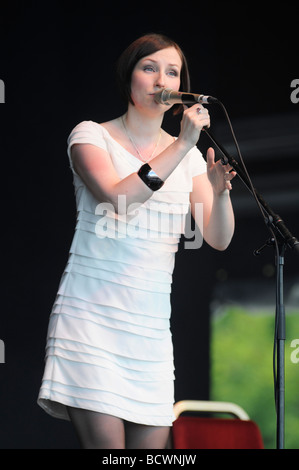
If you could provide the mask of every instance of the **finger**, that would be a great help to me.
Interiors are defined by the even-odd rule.
[[[228,164],[226,165],[224,165],[223,168],[224,168],[226,172],[232,172],[230,171],[234,168],[230,165]]]
[[[209,111],[204,108],[202,109],[198,109],[197,111],[197,115],[198,123],[202,126],[203,130],[205,128],[210,128],[210,124],[211,126]]]
[[[192,107],[198,115],[205,115],[203,116],[209,115],[209,113],[208,109],[207,109],[200,104],[198,104]]]
[[[191,104],[189,109],[195,111],[196,113],[199,108],[199,110],[203,110],[205,109],[202,104],[198,103],[195,104],[191,106]]]
[[[212,167],[215,163],[215,152],[213,148],[211,147],[210,147],[207,152],[207,166],[208,168]]]
[[[224,168],[225,170],[224,175],[225,173],[225,177],[227,175],[229,180],[233,179],[236,175],[237,173],[231,169],[233,168],[229,166],[228,166]]]
[[[225,186],[226,189],[231,190],[232,188],[231,180],[232,178],[230,173],[229,172],[225,172],[224,176]]]

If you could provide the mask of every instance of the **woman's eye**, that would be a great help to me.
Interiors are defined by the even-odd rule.
[[[149,72],[155,71],[154,67],[150,66],[145,66],[144,69],[144,71],[151,71]]]
[[[153,73],[157,72],[157,70],[154,66],[150,65],[145,65],[143,68],[144,71],[146,72]],[[178,76],[178,72],[175,70],[169,70],[167,73],[168,76],[172,77],[176,77]]]

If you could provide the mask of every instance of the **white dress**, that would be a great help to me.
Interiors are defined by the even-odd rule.
[[[196,146],[191,150],[170,176],[160,190],[155,192],[147,202],[132,210],[129,216],[115,216],[112,208],[97,201],[73,169],[70,154],[71,146],[76,143],[89,143],[104,149],[109,153],[114,166],[121,179],[138,170],[142,163],[114,140],[103,126],[92,121],[83,121],[74,128],[68,139],[68,154],[73,174],[77,208],[77,221],[68,261],[62,277],[49,322],[44,373],[37,403],[52,416],[69,420],[65,407],[69,406],[106,413],[136,423],[169,427],[173,423],[174,381],[173,349],[170,328],[170,295],[175,256],[189,206],[189,196],[192,189],[192,177],[206,172],[206,164]]]

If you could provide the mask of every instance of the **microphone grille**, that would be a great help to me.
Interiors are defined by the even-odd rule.
[[[168,89],[165,88],[160,90],[155,94],[155,101],[159,104],[170,104],[166,102],[169,98],[171,90],[172,91],[169,87]]]

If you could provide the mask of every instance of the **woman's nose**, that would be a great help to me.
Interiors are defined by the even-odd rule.
[[[160,88],[164,88],[165,86],[165,78],[163,73],[159,73],[157,77],[156,76],[156,80],[155,85]]]

